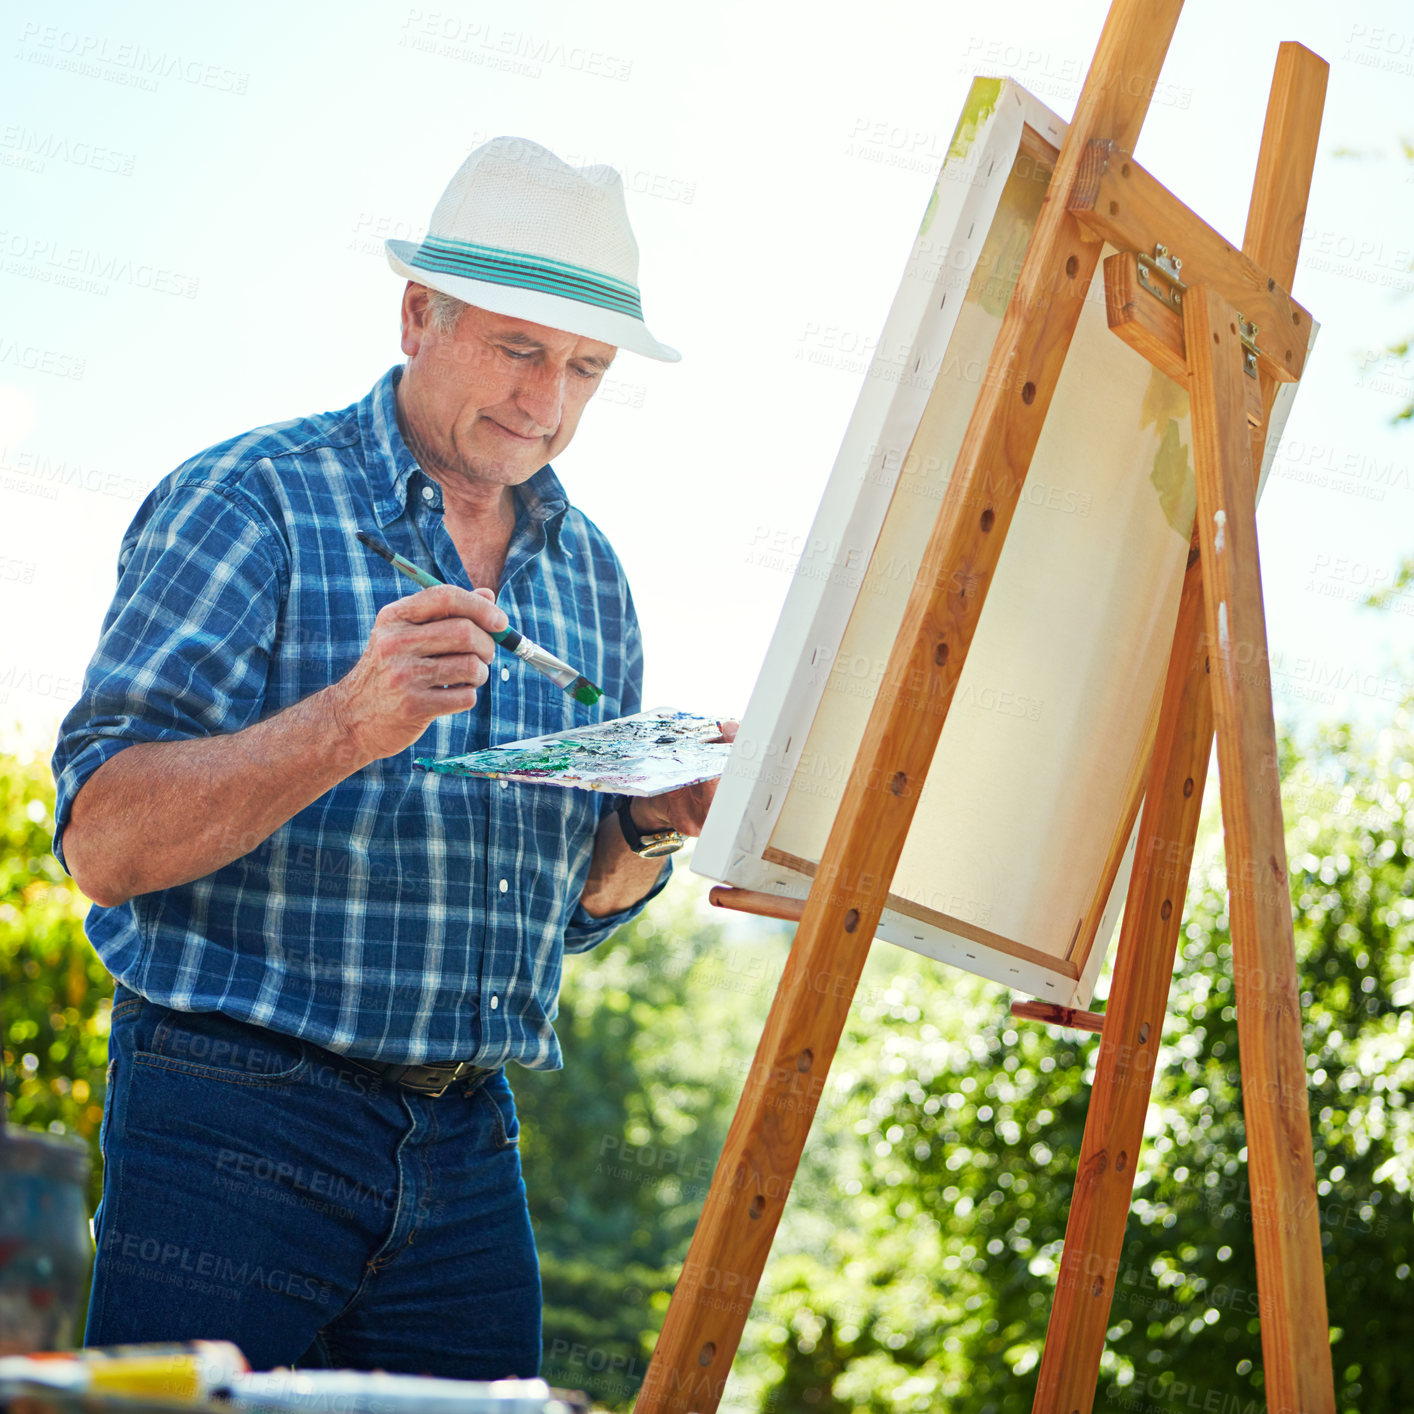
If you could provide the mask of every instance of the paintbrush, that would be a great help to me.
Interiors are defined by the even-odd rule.
[[[509,626],[500,631],[488,631],[496,642],[555,683],[582,704],[592,706],[603,696],[603,691],[575,669],[540,647]],[[437,587],[444,583],[364,532],[358,531],[355,538],[423,588]]]

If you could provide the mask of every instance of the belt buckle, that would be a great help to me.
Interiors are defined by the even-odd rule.
[[[492,1068],[479,1067],[470,1062],[436,1065],[400,1065],[392,1063],[354,1059],[355,1063],[397,1085],[430,1098],[439,1098],[458,1081],[480,1073],[489,1074]],[[414,1077],[420,1073],[430,1077],[422,1083],[418,1083]],[[444,1075],[446,1079],[436,1088],[428,1088]]]
[[[427,1087],[437,1082],[435,1078],[441,1078],[438,1073],[444,1069],[434,1065],[410,1066],[403,1068],[403,1073],[397,1077],[397,1082],[414,1091],[431,1098],[437,1098],[443,1095],[457,1079],[464,1063],[457,1063],[446,1075],[439,1088],[433,1089]],[[408,1072],[430,1072],[427,1082],[421,1084],[408,1082]]]

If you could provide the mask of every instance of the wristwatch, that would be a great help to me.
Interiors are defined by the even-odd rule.
[[[667,828],[647,833],[640,832],[633,819],[631,809],[633,797],[621,796],[617,802],[616,811],[628,848],[639,857],[651,859],[660,858],[678,851],[684,843],[685,836],[677,830]]]

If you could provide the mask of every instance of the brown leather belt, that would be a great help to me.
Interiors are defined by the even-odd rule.
[[[441,1095],[452,1085],[464,1079],[470,1080],[483,1079],[495,1073],[500,1067],[480,1067],[469,1062],[404,1065],[351,1057],[344,1058],[394,1083],[420,1094],[435,1098]]]

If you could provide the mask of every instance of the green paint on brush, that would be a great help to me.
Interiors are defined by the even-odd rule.
[[[603,697],[603,690],[595,685],[581,674],[568,690],[574,699],[584,705],[593,706]]]

